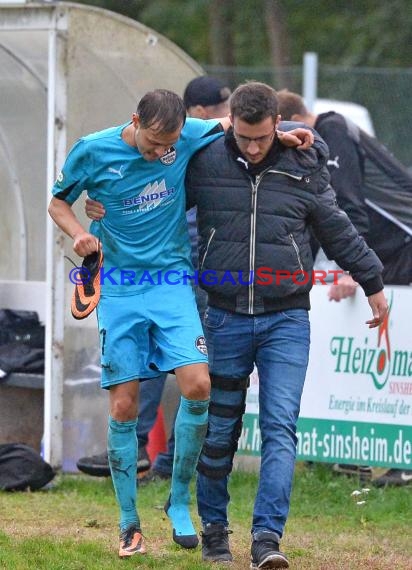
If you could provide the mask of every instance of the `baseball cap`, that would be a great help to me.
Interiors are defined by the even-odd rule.
[[[190,81],[187,85],[183,95],[183,98],[186,109],[190,107],[198,105],[205,106],[216,105],[225,101],[228,99],[231,93],[230,89],[220,80],[216,78],[208,76],[200,76]]]

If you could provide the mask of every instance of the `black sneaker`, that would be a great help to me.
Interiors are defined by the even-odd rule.
[[[107,477],[111,476],[110,468],[109,464],[107,451],[103,452],[103,453],[88,457],[84,457],[78,460],[77,464],[77,468],[81,471],[92,476],[103,477]],[[137,473],[150,469],[151,464],[145,447],[139,447],[138,453],[137,468]]]
[[[402,486],[407,485],[412,483],[412,470],[390,469],[387,472],[373,481],[373,484],[378,487],[383,487],[387,485],[396,486]]]
[[[103,477],[111,475],[110,470],[107,451],[93,456],[80,458],[76,464],[78,469],[86,474],[98,477]]]
[[[279,550],[279,544],[277,535],[275,533],[267,531],[263,531],[254,534],[251,549],[251,569],[263,569],[265,570],[283,568],[289,568],[289,564],[286,555]]]
[[[137,473],[140,473],[149,470],[151,466],[151,462],[149,457],[145,446],[139,446],[138,449],[137,471]]]
[[[350,476],[355,476],[359,477],[360,481],[367,481],[371,480],[372,476],[372,467],[365,465],[343,464],[333,464],[332,471],[338,474],[342,474]]]
[[[202,540],[202,561],[221,562],[231,562],[233,559],[230,551],[228,535],[232,533],[232,531],[228,529],[222,524],[216,524],[208,523],[200,533]]]

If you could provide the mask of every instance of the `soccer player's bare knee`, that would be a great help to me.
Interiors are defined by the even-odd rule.
[[[130,389],[125,385],[121,385],[111,388],[110,393],[110,416],[118,421],[129,421],[135,419],[137,416],[138,398],[136,389]]]
[[[184,397],[190,400],[207,400],[210,396],[210,379],[207,365],[202,363],[193,365],[186,366],[176,369],[176,376],[178,385],[181,392]]]
[[[194,377],[192,381],[187,385],[185,391],[181,393],[188,399],[193,400],[205,400],[209,399],[210,395],[210,380],[208,375],[204,376],[200,376]]]

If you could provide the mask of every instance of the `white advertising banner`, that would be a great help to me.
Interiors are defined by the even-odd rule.
[[[371,318],[371,309],[360,288],[354,297],[338,303],[328,301],[327,287],[318,285],[311,291],[311,350],[297,431],[297,458],[303,460],[359,464],[412,469],[412,287],[386,287],[385,291],[390,309],[387,319],[379,328],[369,329],[365,321]],[[258,419],[258,377],[256,369],[251,377],[243,428],[239,444],[239,455],[259,455],[261,442]]]

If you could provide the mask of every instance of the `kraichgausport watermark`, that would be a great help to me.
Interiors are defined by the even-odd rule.
[[[125,286],[136,285],[196,285],[220,285],[229,284],[235,286],[249,286],[253,284],[262,286],[279,285],[284,281],[291,281],[294,285],[303,286],[309,284],[336,285],[340,276],[344,274],[344,270],[316,270],[308,271],[302,270],[290,271],[263,266],[251,271],[233,271],[217,272],[213,270],[195,271],[191,273],[177,270],[153,271],[144,270],[138,273],[133,270],[122,269],[117,267],[106,268],[102,266],[99,271],[100,275],[100,284],[121,285]],[[92,276],[87,268],[81,266],[73,268],[69,273],[69,279],[74,285],[86,284],[91,281]]]
[[[80,266],[80,267],[75,266],[74,268],[70,270],[69,274],[69,278],[70,282],[76,285],[85,284],[89,283],[92,279],[90,271],[85,267]]]

